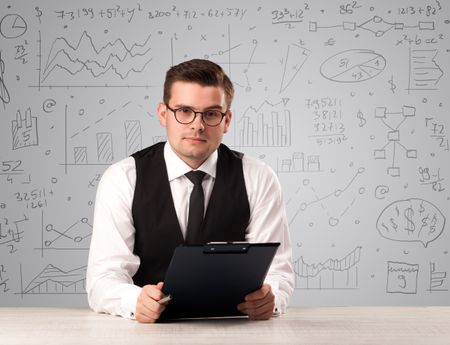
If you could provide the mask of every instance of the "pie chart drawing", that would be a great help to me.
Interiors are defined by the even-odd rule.
[[[350,83],[361,82],[373,78],[382,72],[386,65],[386,61],[383,56],[371,50],[361,49],[354,49],[350,50],[347,50],[332,56],[323,62],[320,68],[320,72],[326,79],[337,82],[346,83]]]
[[[3,17],[0,22],[0,33],[4,38],[11,39],[17,38],[23,35],[27,30],[27,25],[24,19],[20,15],[14,14],[8,14]]]

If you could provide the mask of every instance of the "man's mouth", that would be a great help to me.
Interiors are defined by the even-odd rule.
[[[186,140],[193,142],[204,142],[207,140],[201,137],[185,137],[185,141]]]

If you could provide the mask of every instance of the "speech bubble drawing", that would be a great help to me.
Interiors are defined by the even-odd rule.
[[[396,201],[390,204],[382,211],[377,220],[376,227],[381,236],[394,241],[409,242],[421,242],[426,248],[430,242],[437,239],[443,231],[446,219],[440,210],[434,205],[426,200],[415,198]]]

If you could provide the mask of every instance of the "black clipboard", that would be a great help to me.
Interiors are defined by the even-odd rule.
[[[179,245],[175,250],[164,280],[163,293],[172,297],[160,317],[160,321],[191,318],[226,317],[236,317],[245,315],[237,310],[237,305],[244,301],[245,295],[260,288],[263,283],[277,249],[280,243],[257,243],[234,242],[230,243],[209,243],[205,245]]]

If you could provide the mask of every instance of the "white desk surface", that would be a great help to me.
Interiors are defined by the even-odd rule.
[[[266,321],[250,321],[246,319],[198,320],[159,324],[141,324],[135,321],[102,314],[97,314],[87,309],[57,308],[0,308],[0,344],[10,345],[21,344],[77,344],[94,344],[98,345],[125,344],[194,344],[198,345],[209,344],[346,344],[408,345],[421,344],[425,345],[450,344],[450,307],[291,307],[286,315]]]

